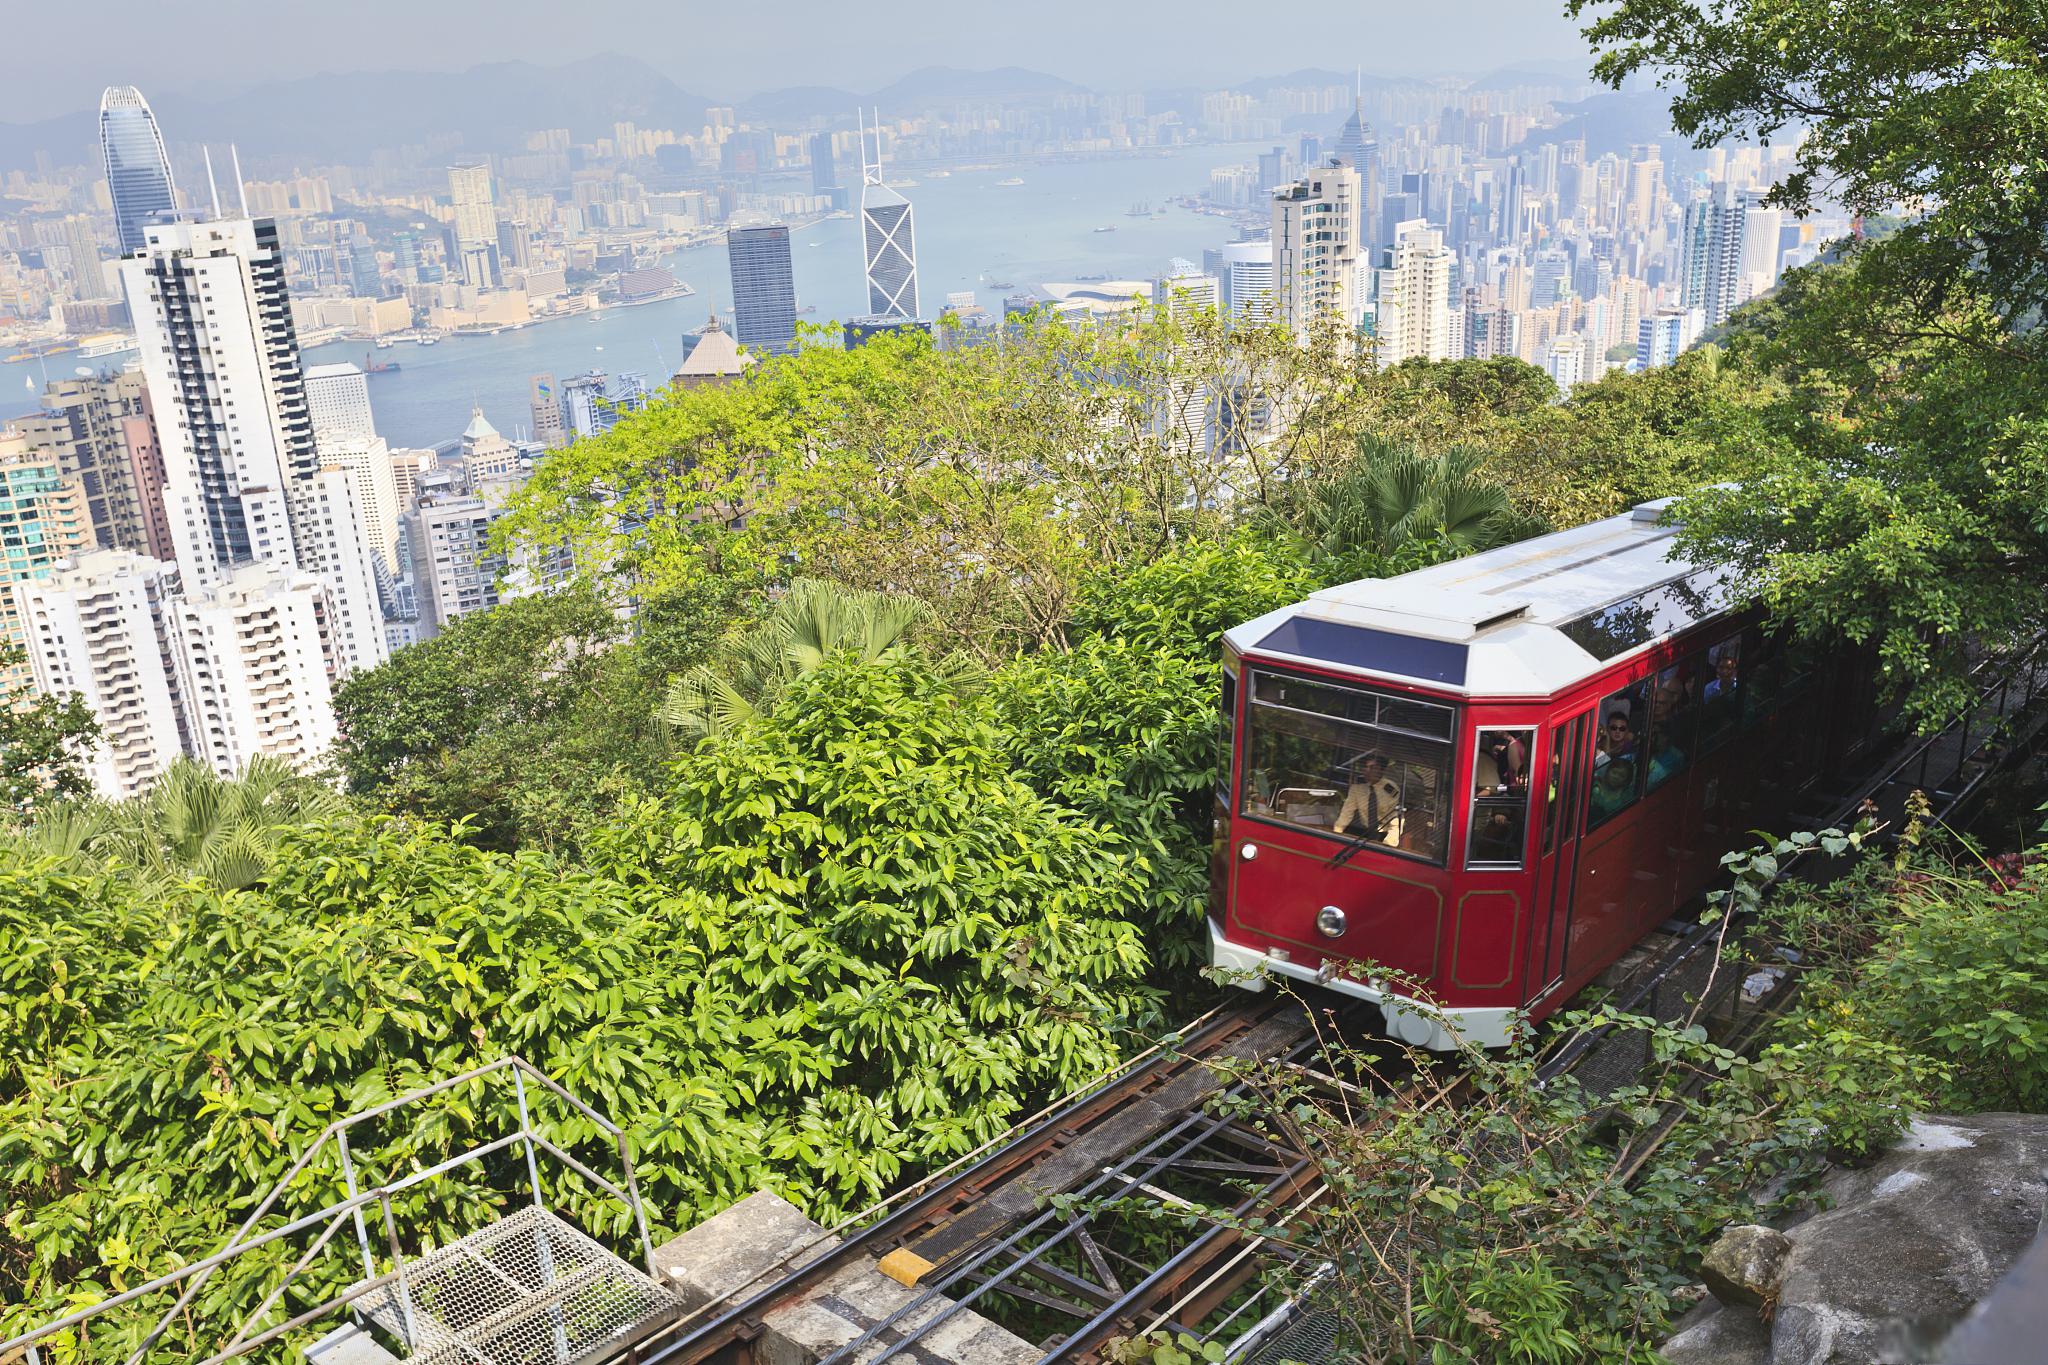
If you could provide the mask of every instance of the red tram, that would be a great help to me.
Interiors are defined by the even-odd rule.
[[[1210,924],[1212,962],[1255,991],[1274,973],[1379,1003],[1394,1037],[1432,1048],[1504,1045],[1514,1015],[1546,1016],[1712,882],[1722,854],[1786,815],[1797,792],[1820,775],[1852,765],[1875,735],[1871,669],[1862,657],[1837,662],[1825,678],[1797,665],[1749,615],[1727,611],[1723,571],[1672,559],[1674,527],[1661,523],[1668,502],[1398,577],[1339,585],[1227,632],[1223,704],[1230,775],[1218,794]],[[1367,962],[1412,978],[1447,1024],[1406,1007],[1413,997],[1375,978]]]

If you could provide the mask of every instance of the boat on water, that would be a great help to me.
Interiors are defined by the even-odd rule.
[[[1105,225],[1093,228],[1092,231],[1096,233],[1107,233],[1114,232],[1118,229],[1113,225]]]
[[[391,338],[380,336],[374,339],[374,344],[375,348],[381,350],[394,348],[395,343]]]
[[[363,372],[367,375],[375,375],[400,371],[401,367],[398,362],[374,362],[370,353],[365,353],[362,365]]]
[[[1140,201],[1131,206],[1126,213],[1127,217],[1139,218],[1151,216],[1153,212],[1152,206],[1148,202]]]
[[[926,172],[927,178],[948,178],[951,173],[950,171],[939,169]]]
[[[1018,186],[1025,183],[1022,178],[1013,176],[995,182],[999,186]]]

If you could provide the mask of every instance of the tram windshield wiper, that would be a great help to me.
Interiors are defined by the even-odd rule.
[[[1361,850],[1380,846],[1377,842],[1362,837],[1352,836],[1347,838],[1345,847],[1326,862],[1325,866],[1332,868],[1341,866]]]

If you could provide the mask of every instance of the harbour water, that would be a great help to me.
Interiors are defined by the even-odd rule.
[[[935,316],[948,293],[972,291],[983,306],[999,311],[1003,296],[1033,285],[1088,275],[1140,280],[1160,274],[1175,255],[1199,261],[1203,249],[1231,240],[1230,220],[1173,207],[1147,217],[1128,216],[1135,203],[1161,207],[1170,196],[1201,193],[1212,167],[1252,160],[1264,144],[1201,146],[1158,156],[1015,165],[985,171],[911,172],[905,194],[915,203],[920,292],[924,315]],[[370,397],[378,429],[394,446],[429,446],[456,438],[476,405],[505,433],[517,436],[529,427],[528,379],[539,372],[564,377],[594,369],[643,372],[651,385],[663,381],[681,360],[683,334],[700,327],[713,311],[730,320],[732,293],[723,241],[674,254],[665,264],[696,291],[691,296],[531,326],[490,336],[449,336],[429,348],[406,342],[374,352],[365,341],[336,342],[307,350],[306,363],[396,361],[400,369],[371,377]],[[857,219],[837,217],[792,230],[793,269],[804,322],[828,322],[868,312]],[[34,410],[42,383],[43,363],[0,364],[0,419]],[[50,378],[68,376],[78,367],[119,362],[64,355],[46,361]]]

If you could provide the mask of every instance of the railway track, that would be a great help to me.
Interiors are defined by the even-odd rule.
[[[920,1268],[909,1299],[824,1360],[928,1360],[918,1342],[970,1310],[1043,1347],[1043,1360],[1092,1359],[1106,1341],[1131,1333],[1164,1305],[1186,1312],[1228,1300],[1255,1271],[1237,1233],[1211,1224],[1190,1225],[1179,1237],[1152,1213],[1157,1207],[1228,1208],[1245,1217],[1278,1211],[1303,1196],[1313,1171],[1306,1155],[1285,1149],[1231,1113],[1255,1069],[1293,1066],[1332,1085],[1349,1084],[1314,1065],[1330,1029],[1354,1027],[1352,1019],[1312,1022],[1300,1003],[1286,998],[1248,1001],[1213,1011],[1101,1084],[1058,1105],[977,1160],[908,1191],[892,1209],[859,1227],[837,1229],[838,1242],[806,1261],[810,1247],[791,1254],[795,1267],[766,1287],[690,1315],[633,1352],[642,1365],[749,1360],[764,1319],[807,1298],[850,1265],[897,1256]]]

